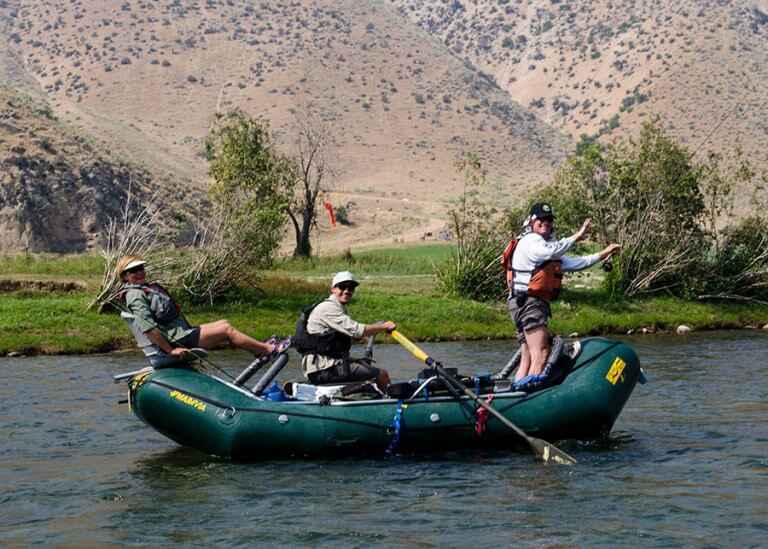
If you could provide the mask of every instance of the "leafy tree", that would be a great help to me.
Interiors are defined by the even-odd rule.
[[[755,220],[740,222],[733,219],[733,189],[754,177],[754,173],[737,147],[726,164],[723,155],[710,152],[703,162],[695,162],[690,151],[668,136],[659,121],[645,123],[637,137],[613,142],[606,146],[584,138],[579,144],[578,155],[568,160],[556,177],[554,184],[543,190],[537,197],[551,201],[558,214],[558,228],[566,232],[576,229],[587,216],[594,219],[592,235],[599,243],[620,242],[623,248],[606,280],[611,289],[628,296],[662,290],[690,297],[724,292],[722,281],[728,278],[745,281],[740,290],[742,294],[755,293],[765,276],[765,240],[757,236],[751,240],[745,237],[744,222],[754,230],[758,225]],[[746,262],[736,260],[748,254],[757,260]]]
[[[290,159],[279,154],[271,137],[268,123],[237,110],[224,114],[217,114],[211,131],[205,142],[205,157],[210,161],[209,174],[215,181],[209,190],[215,205],[211,225],[203,234],[203,242],[216,243],[217,257],[203,262],[200,269],[206,273],[197,273],[195,277],[223,279],[221,291],[232,284],[248,269],[268,266],[282,236],[285,222],[285,210],[289,202],[289,191],[295,178],[295,165]]]
[[[704,234],[701,228],[705,207],[699,184],[701,167],[692,163],[689,151],[667,135],[658,121],[644,124],[637,137],[615,142],[604,147],[595,142],[581,141],[579,155],[568,160],[556,177],[554,184],[542,193],[553,205],[558,214],[559,229],[575,230],[587,216],[595,219],[592,235],[599,243],[620,242],[624,246],[607,280],[613,290],[630,295],[679,287],[684,281],[683,275],[697,262],[705,246]]]

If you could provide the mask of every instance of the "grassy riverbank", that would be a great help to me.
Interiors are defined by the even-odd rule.
[[[436,295],[431,271],[433,262],[445,260],[452,248],[447,244],[410,248],[396,248],[322,259],[309,262],[280,261],[265,277],[259,289],[242,288],[223,303],[185,307],[184,314],[195,324],[226,317],[242,330],[262,340],[273,333],[292,334],[300,308],[325,296],[332,272],[348,268],[361,276],[364,283],[349,310],[354,317],[367,322],[391,318],[405,334],[416,340],[509,338],[514,335],[504,302],[486,304]],[[86,353],[133,348],[134,344],[126,327],[117,315],[84,311],[101,276],[99,258],[83,256],[0,256],[0,356],[13,352],[28,354]],[[571,279],[571,287],[554,306],[553,330],[558,333],[598,334],[625,333],[629,330],[672,330],[681,323],[696,329],[760,327],[768,323],[768,308],[750,304],[685,302],[674,298],[659,297],[617,302],[603,292]]]

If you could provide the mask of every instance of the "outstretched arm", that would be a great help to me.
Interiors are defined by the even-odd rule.
[[[374,335],[385,332],[391,332],[396,329],[395,323],[391,321],[381,322],[383,323],[371,324],[366,324],[364,331],[361,337],[366,337]]]
[[[562,265],[563,271],[578,271],[592,266],[602,260],[607,259],[621,248],[621,245],[615,243],[608,246],[599,252],[587,256],[577,257],[562,256]]]
[[[592,223],[591,218],[587,218],[583,223],[582,228],[571,236],[575,242],[581,241],[585,238]]]

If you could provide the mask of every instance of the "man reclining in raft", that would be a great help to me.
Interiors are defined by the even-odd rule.
[[[316,303],[302,311],[294,340],[294,347],[302,356],[302,366],[305,376],[314,385],[353,382],[374,381],[380,390],[384,391],[390,385],[390,377],[386,371],[375,367],[364,361],[350,361],[349,353],[353,339],[363,338],[383,332],[390,332],[396,329],[396,325],[391,321],[374,324],[362,324],[352,319],[347,312],[345,306],[350,302],[359,283],[350,271],[336,273],[332,281],[331,294],[328,299]]]
[[[186,356],[190,348],[198,347],[207,350],[224,343],[230,343],[236,347],[250,352],[256,356],[280,353],[291,345],[290,337],[280,340],[274,337],[268,342],[260,342],[235,329],[229,321],[225,319],[192,327],[180,312],[179,305],[158,282],[148,283],[146,277],[145,266],[147,262],[136,256],[126,256],[119,261],[116,271],[124,286],[118,294],[125,309],[135,317],[133,321],[147,338],[166,354],[181,357]]]
[[[581,257],[570,257],[565,254],[575,243],[585,238],[592,221],[586,218],[580,230],[569,237],[558,240],[554,240],[554,214],[549,203],[540,202],[534,204],[525,223],[525,231],[508,245],[504,253],[504,257],[509,293],[509,311],[518,333],[522,353],[519,367],[515,377],[516,382],[528,376],[536,376],[542,373],[549,354],[548,331],[548,319],[551,315],[550,302],[558,298],[562,284],[562,272],[582,270],[610,257],[621,248],[621,244],[611,244],[597,253]]]

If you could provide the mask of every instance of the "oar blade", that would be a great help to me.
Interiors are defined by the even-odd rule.
[[[572,465],[578,462],[576,459],[561,450],[555,446],[541,439],[530,437],[528,441],[535,455],[544,462],[554,462],[561,465]]]

